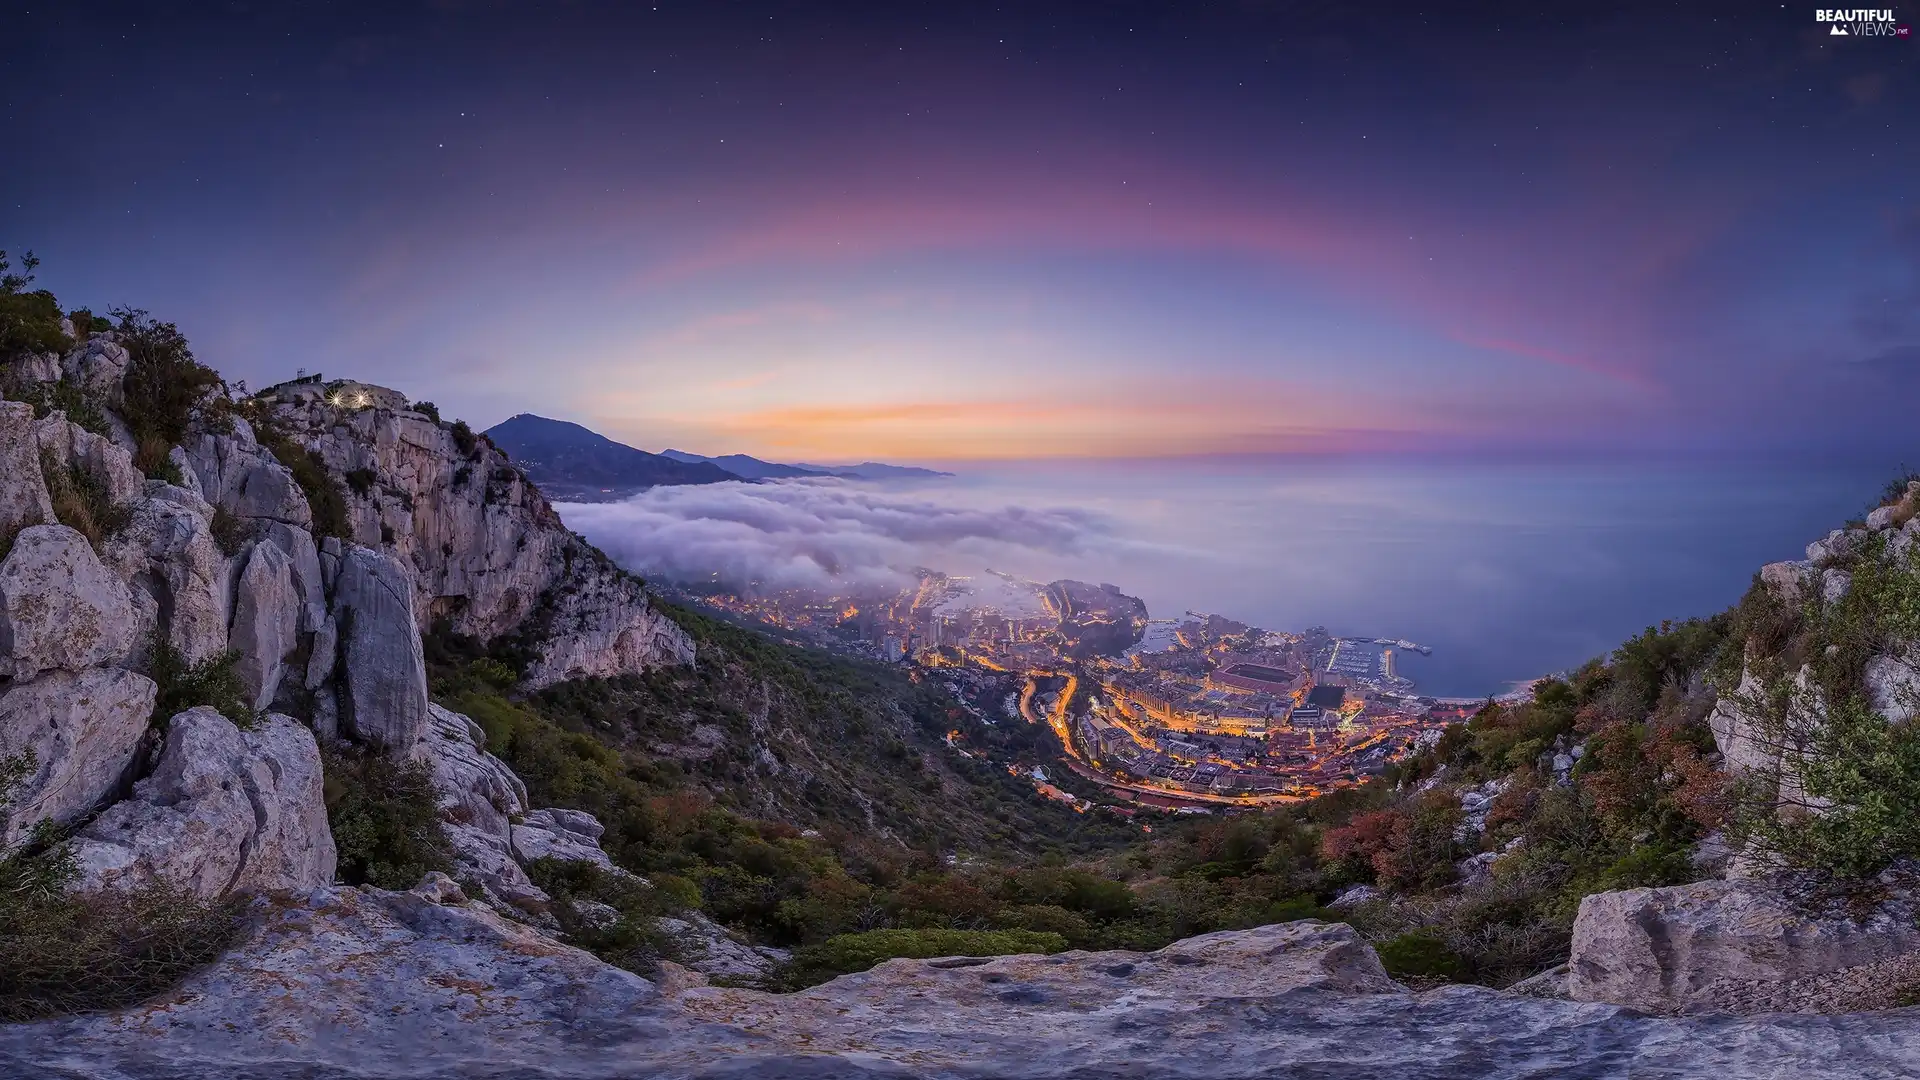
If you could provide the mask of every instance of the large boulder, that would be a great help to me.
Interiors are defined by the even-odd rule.
[[[239,519],[277,521],[306,528],[312,524],[312,514],[305,496],[291,472],[257,442],[243,420],[235,419],[233,434],[204,433],[184,449],[205,499]]]
[[[63,824],[79,819],[124,789],[130,779],[155,700],[156,684],[141,675],[115,667],[74,672],[55,671],[9,687],[0,696],[0,761],[25,756],[32,766],[0,803],[0,848],[11,847],[43,820]]]
[[[739,982],[756,983],[764,979],[790,956],[785,950],[750,945],[699,911],[688,911],[681,917],[661,917],[654,920],[655,929],[673,943],[675,953],[686,967],[707,977]]]
[[[20,531],[0,568],[0,677],[20,681],[51,669],[76,670],[118,662],[129,653],[135,624],[127,586],[105,568],[84,536],[63,525],[34,525]]]
[[[596,561],[589,561],[577,578],[560,584],[548,598],[551,608],[548,624],[558,629],[542,645],[542,652],[526,671],[526,683],[536,687],[564,680],[635,672],[658,666],[691,664],[694,657],[694,645],[679,625],[651,604],[637,582]]]
[[[418,743],[427,723],[427,689],[423,649],[412,611],[413,586],[406,566],[392,555],[356,545],[342,554],[333,601],[343,655],[345,687],[341,702],[343,731],[358,741],[403,756]]]
[[[612,871],[616,869],[598,841],[605,829],[593,815],[577,810],[550,808],[532,811],[512,828],[512,845],[519,858],[526,862],[547,859],[590,862],[605,870]]]
[[[133,504],[128,526],[105,544],[104,559],[129,586],[137,604],[143,595],[149,599],[157,624],[175,653],[188,664],[199,664],[220,655],[227,647],[229,603],[223,556],[212,535],[204,503],[184,489],[155,482],[146,497]]]
[[[509,767],[483,750],[484,734],[469,718],[429,703],[427,724],[412,754],[429,766],[442,818],[442,828],[454,856],[459,878],[482,885],[486,893],[474,899],[490,899],[528,913],[544,912],[551,898],[532,884],[512,851],[512,818],[525,812],[528,799],[524,785]]]
[[[284,661],[297,645],[299,625],[303,606],[294,584],[291,558],[269,539],[253,544],[236,586],[233,621],[228,635],[229,647],[238,655],[235,671],[247,692],[253,709],[264,710],[273,702],[285,673]]]
[[[53,522],[55,518],[43,476],[38,441],[35,431],[32,406],[23,402],[0,401],[0,475],[6,478],[0,485],[0,537],[9,536],[28,526]]]
[[[1920,980],[1920,896],[1911,877],[1892,871],[1875,885],[1872,901],[1862,908],[1858,898],[1822,899],[1807,883],[1778,876],[1593,894],[1582,899],[1574,929],[1568,988],[1574,1000],[1612,1003],[1661,1012],[1725,1011],[1744,1014],[1789,1011],[1839,1012],[1862,1007],[1876,984],[1892,992],[1902,980]]]
[[[152,775],[136,784],[132,797],[115,804],[83,830],[73,842],[81,889],[124,888],[159,882],[211,899],[236,892],[305,891],[331,883],[336,867],[336,850],[326,815],[319,748],[311,732],[290,717],[270,713],[245,732],[210,707],[198,707],[172,717],[163,751]]]

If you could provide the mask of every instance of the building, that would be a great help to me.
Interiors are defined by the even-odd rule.
[[[1296,677],[1295,673],[1279,668],[1255,664],[1242,663],[1209,673],[1206,684],[1210,688],[1249,693],[1263,693],[1282,695],[1289,693]]]

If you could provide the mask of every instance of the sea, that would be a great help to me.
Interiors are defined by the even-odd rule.
[[[1322,625],[1337,635],[1406,639],[1431,648],[1431,656],[1399,651],[1395,667],[1430,695],[1472,697],[1501,693],[1528,679],[1575,668],[1652,625],[1717,613],[1736,603],[1764,562],[1803,557],[1806,544],[1869,509],[1897,470],[1883,462],[1810,465],[1748,461],[1529,462],[1263,459],[956,465],[954,478],[895,486],[902,495],[975,504],[1080,509],[1103,523],[1104,538],[1069,552],[1021,549],[996,552],[997,570],[1044,580],[1062,577],[1112,583],[1144,600],[1156,619],[1202,611],[1282,631]]]

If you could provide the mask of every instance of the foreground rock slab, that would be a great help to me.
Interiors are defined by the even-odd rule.
[[[1467,986],[1411,995],[1386,979],[1373,955],[1345,926],[1301,923],[1201,936],[1153,953],[1072,953],[1049,957],[899,961],[790,996],[709,988],[669,979],[675,994],[468,904],[442,881],[411,893],[322,888],[302,903],[265,904],[243,945],[163,999],[117,1013],[0,1028],[0,1076],[150,1080],[290,1076],[314,1080],[393,1078],[788,1078],[1197,1078],[1310,1077],[1331,1080],[1558,1077],[1792,1077],[1812,1080],[1907,1077],[1920,1056],[1920,1010],[1837,1017],[1655,1019],[1612,1006],[1526,998]]]
[[[1920,911],[1911,874],[1888,871],[1867,896],[1819,900],[1787,878],[1704,881],[1688,885],[1599,893],[1583,898],[1574,927],[1568,989],[1575,1000],[1602,1001],[1662,1012],[1835,1012],[1891,1006],[1920,982]]]

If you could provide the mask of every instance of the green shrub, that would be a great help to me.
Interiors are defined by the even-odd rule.
[[[412,411],[424,414],[437,423],[441,419],[439,411],[434,403],[430,401],[419,401],[411,403],[409,407]]]
[[[237,901],[207,901],[188,892],[157,885],[131,891],[71,892],[67,887],[74,874],[71,851],[62,845],[34,854],[17,852],[0,861],[0,1022],[13,1022],[134,1005],[166,990],[222,952],[238,933],[240,908]]]
[[[324,786],[329,822],[338,852],[338,874],[345,883],[392,889],[412,889],[429,871],[451,871],[452,859],[442,827],[430,767],[419,761],[398,762],[378,754],[330,747],[323,749]]]
[[[478,438],[464,420],[457,420],[450,426],[450,432],[458,449],[462,455],[468,458],[474,458],[479,445]]]
[[[119,307],[111,312],[118,320],[116,330],[129,355],[122,413],[138,445],[156,442],[168,447],[183,443],[195,410],[224,385],[218,373],[195,360],[186,339],[174,324],[155,321],[143,310]]]
[[[106,416],[97,403],[88,399],[76,385],[65,381],[36,383],[19,391],[17,396],[33,406],[35,419],[43,419],[55,411],[60,412],[71,422],[96,435],[107,435],[109,431]]]
[[[365,467],[348,470],[344,475],[344,479],[349,488],[357,495],[365,496],[370,492],[377,479],[377,474],[371,469]]]
[[[238,555],[252,535],[247,523],[223,507],[215,507],[210,529],[212,537],[223,554],[229,556]]]
[[[153,723],[160,727],[180,712],[199,706],[210,706],[243,729],[251,729],[257,718],[236,669],[240,654],[235,650],[229,650],[196,664],[189,664],[164,635],[156,634],[152,640],[150,674],[158,688],[153,714]]]
[[[1020,930],[962,930],[929,928],[925,929],[885,929],[839,935],[795,951],[792,962],[782,981],[789,987],[796,989],[824,982],[840,975],[863,971],[891,958],[927,959],[952,956],[989,956],[1057,952],[1066,948],[1067,942],[1060,934]]]
[[[679,958],[672,939],[658,928],[657,917],[684,909],[679,897],[627,875],[609,873],[589,862],[542,859],[526,867],[531,881],[554,899],[551,911],[569,942],[615,965],[648,977],[657,974],[660,960]],[[583,907],[587,904],[602,904],[618,913],[610,918],[602,911],[597,918]]]
[[[313,532],[318,536],[330,536],[345,540],[352,540],[350,519],[345,493],[318,453],[301,445],[292,438],[268,423],[255,424],[257,438],[293,476],[307,499],[313,520]]]
[[[34,278],[39,261],[30,250],[21,259],[21,273],[14,273],[7,251],[0,250],[0,361],[24,352],[59,352],[71,347],[71,341],[61,329],[61,313],[54,295],[44,290],[28,292],[25,288]]]
[[[171,458],[172,445],[157,437],[150,436],[141,441],[133,458],[134,464],[148,478],[162,480],[175,486],[184,486],[185,480],[180,468]]]
[[[1417,931],[1404,934],[1377,945],[1376,950],[1389,975],[1402,979],[1464,981],[1471,970],[1465,959],[1451,949],[1437,936],[1429,932]]]

